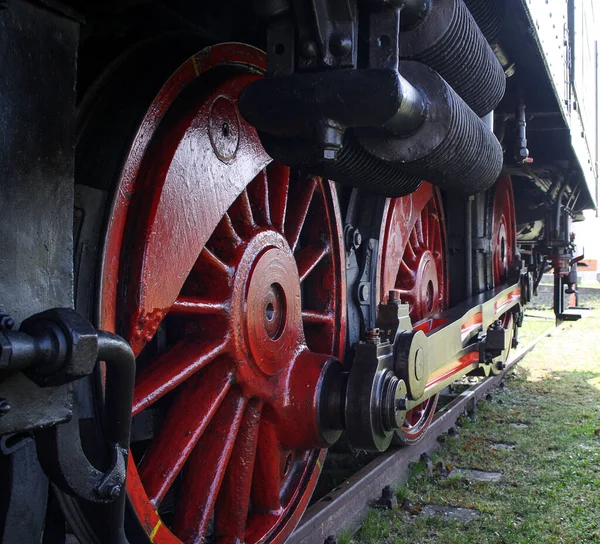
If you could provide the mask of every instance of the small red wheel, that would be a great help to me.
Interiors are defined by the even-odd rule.
[[[506,282],[510,266],[516,254],[516,217],[514,199],[510,175],[503,174],[498,179],[493,189],[494,193],[492,225],[492,260],[494,287]],[[512,312],[507,312],[499,318],[503,327],[509,331],[510,339],[509,346],[498,360],[504,361],[508,358],[514,334],[515,320]],[[492,366],[492,373],[499,373],[499,368],[497,364]]]
[[[324,368],[339,363],[345,340],[345,284],[340,219],[334,185],[313,176],[302,176],[270,161],[260,144],[255,130],[240,117],[236,101],[241,90],[265,71],[264,53],[241,44],[226,44],[205,49],[182,65],[165,84],[142,121],[124,164],[111,209],[101,270],[100,327],[121,333],[131,344],[137,356],[138,371],[134,395],[134,429],[137,417],[156,423],[156,429],[147,440],[132,443],[127,482],[128,497],[144,533],[155,543],[238,542],[283,542],[296,525],[309,500],[321,468],[324,441],[316,424],[316,391]]]
[[[516,222],[515,207],[512,186],[510,176],[506,175],[501,175],[497,181],[494,190],[492,230],[492,250],[493,278],[495,286],[500,285],[506,281],[509,268],[516,253]]]
[[[405,197],[390,199],[382,227],[382,256],[380,260],[381,299],[385,299],[391,289],[399,290],[401,302],[409,304],[413,327],[427,332],[435,326],[431,317],[447,308],[448,300],[448,279],[446,259],[446,237],[443,210],[439,190],[425,181],[417,191]],[[435,395],[407,412],[404,425],[396,434],[400,442],[406,444],[414,444],[423,437],[433,417],[437,405],[438,395]]]

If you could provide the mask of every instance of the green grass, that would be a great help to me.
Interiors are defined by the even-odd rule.
[[[457,436],[448,437],[432,461],[442,460],[447,469],[458,467],[502,472],[501,483],[478,483],[459,478],[445,478],[436,470],[431,471],[422,463],[417,463],[408,483],[397,491],[397,498],[411,502],[407,509],[399,507],[392,512],[371,511],[358,534],[350,541],[356,544],[387,543],[504,543],[508,544],[529,543],[600,543],[600,434],[600,349],[600,310],[593,310],[586,319],[565,325],[542,342],[507,378],[505,388],[495,392],[492,402],[481,402],[473,418],[466,418]],[[480,514],[479,518],[469,524],[418,515],[424,503],[476,509]],[[535,336],[553,322],[541,320],[542,326],[527,318],[523,336]],[[493,442],[515,445],[514,451],[495,450],[490,447]],[[509,422],[521,422],[530,425],[523,430],[511,427]]]

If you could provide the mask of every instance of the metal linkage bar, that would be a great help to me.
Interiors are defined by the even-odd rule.
[[[497,375],[489,377],[461,394],[436,415],[424,439],[414,446],[388,451],[359,471],[309,508],[295,531],[288,540],[287,544],[312,544],[324,542],[327,537],[347,531],[354,531],[359,528],[369,509],[369,504],[379,497],[383,488],[387,485],[399,485],[406,482],[410,474],[409,464],[419,459],[424,452],[431,453],[439,447],[438,436],[446,432],[456,424],[456,420],[466,411],[474,410],[477,404],[490,390],[499,385],[509,370],[557,327],[553,326],[511,357],[502,371]]]

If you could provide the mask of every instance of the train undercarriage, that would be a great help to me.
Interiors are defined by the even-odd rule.
[[[378,452],[419,441],[428,430],[441,390],[463,376],[499,374],[517,341],[524,310],[546,271],[554,270],[556,319],[577,319],[565,306],[565,295],[576,283],[577,254],[569,223],[596,203],[589,176],[597,180],[597,164],[586,165],[571,138],[575,121],[568,121],[541,49],[532,46],[531,13],[519,0],[495,3],[475,0],[260,2],[32,2],[0,1],[5,136],[1,155],[3,192],[0,357],[0,542],[63,542],[67,531],[85,543],[285,542],[309,503],[330,446]]]

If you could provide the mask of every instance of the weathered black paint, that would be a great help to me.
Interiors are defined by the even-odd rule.
[[[0,303],[15,319],[17,326],[28,316],[51,307],[73,307],[72,242],[73,182],[73,132],[75,124],[75,84],[78,24],[56,12],[26,1],[8,0],[0,11],[0,226]],[[38,464],[33,442],[8,455],[0,455],[0,472],[2,476],[0,542],[39,542],[43,524],[48,484]],[[0,382],[0,396],[7,398],[12,408],[10,414],[27,413],[27,405],[33,400],[34,408],[48,423],[67,418],[70,412],[68,386],[43,390],[20,374]]]

